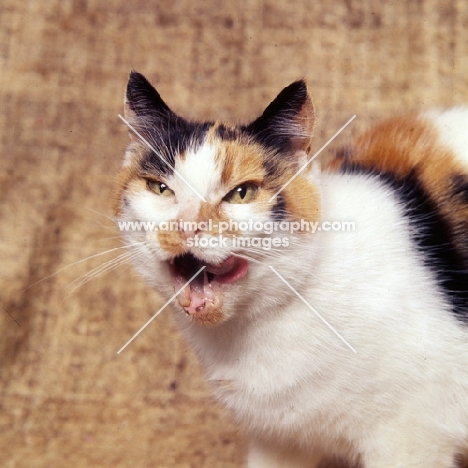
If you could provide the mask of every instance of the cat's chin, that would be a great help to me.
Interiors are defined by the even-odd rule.
[[[226,316],[222,309],[224,285],[240,280],[248,271],[248,261],[234,256],[230,256],[219,264],[211,264],[201,260],[189,253],[177,257],[168,263],[175,292],[181,290],[177,297],[179,304],[195,323],[205,326],[215,326],[226,320]],[[185,283],[203,267],[206,267],[189,283]]]

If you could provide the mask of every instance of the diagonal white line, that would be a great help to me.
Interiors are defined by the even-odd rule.
[[[151,150],[155,152],[166,165],[171,168],[176,175],[199,197],[202,201],[206,202],[205,198],[173,167],[168,163],[142,135],[123,117],[119,113],[118,116],[137,136],[138,136],[142,142],[144,142]]]
[[[318,313],[299,293],[279,274],[274,267],[270,266],[268,267],[289,287],[302,301],[306,305],[311,309],[328,328],[344,343],[355,353],[357,352],[338,332]]]
[[[282,187],[279,191],[274,194],[269,200],[269,202],[276,198],[279,193],[280,193],[296,178],[308,165],[311,162],[331,143],[356,117],[354,114],[347,122],[314,154],[312,158],[307,161]]]
[[[116,354],[120,354],[138,335],[151,323],[168,304],[187,286],[198,274],[206,268],[206,266],[201,267],[184,285],[149,319],[140,329]]]

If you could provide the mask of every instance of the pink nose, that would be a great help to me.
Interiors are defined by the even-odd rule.
[[[182,237],[186,239],[193,238],[200,232],[198,229],[188,229],[184,230],[181,230],[181,233]]]
[[[185,209],[179,212],[178,221],[179,222],[178,226],[180,231],[180,235],[182,239],[186,239],[193,238],[200,232],[199,225],[197,220],[198,216],[198,208],[186,206]]]

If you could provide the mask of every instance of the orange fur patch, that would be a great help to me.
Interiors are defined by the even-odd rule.
[[[446,175],[459,173],[462,168],[457,164],[453,155],[449,150],[439,146],[437,139],[437,128],[431,123],[418,116],[414,116],[392,118],[385,121],[358,137],[355,141],[349,158],[344,159],[336,158],[328,168],[336,171],[344,163],[357,163],[362,166],[376,169],[381,172],[389,172],[402,179],[412,171],[416,171],[419,176],[433,189],[437,190]]]
[[[388,119],[357,138],[354,143],[352,153],[348,159],[335,159],[327,169],[337,170],[344,163],[357,163],[362,166],[376,169],[381,172],[389,172],[402,179],[413,170],[434,200],[439,201],[444,198],[447,188],[446,183],[452,176],[463,172],[463,167],[458,164],[450,150],[439,145],[437,138],[437,128],[429,122],[418,116],[412,116]]]
[[[113,196],[113,209],[115,217],[120,217],[122,214],[122,205],[124,202],[124,193],[127,189],[131,180],[137,177],[137,173],[133,167],[124,167],[117,176],[116,185]]]
[[[191,316],[193,322],[198,324],[209,328],[214,327],[220,324],[226,320],[226,316],[221,309],[210,309],[210,305],[206,305],[205,308],[206,310],[202,314],[196,315]]]
[[[180,255],[186,252],[187,248],[185,244],[185,240],[182,235],[181,231],[175,230],[159,230],[157,233],[157,237],[160,247],[168,253],[174,256]]]
[[[213,205],[208,203],[202,202],[200,206],[199,212],[197,216],[197,222],[201,222],[205,221],[212,220],[212,231],[205,231],[212,235],[216,235],[220,234],[220,222],[229,222],[229,220],[224,213],[221,212],[219,205]],[[222,233],[224,235],[236,235],[240,233],[236,230],[231,229],[229,230],[225,229]]]
[[[117,177],[116,185],[116,189],[114,193],[114,201],[113,203],[114,213],[118,218],[122,213],[122,207],[124,192],[129,188],[131,180],[141,180],[140,176],[139,163],[145,151],[146,147],[139,139],[136,141],[132,138],[133,143],[126,149],[132,154],[130,166],[124,166],[121,170]],[[130,133],[134,133],[130,131]]]
[[[285,208],[291,219],[297,221],[304,220],[310,222],[316,222],[320,220],[320,193],[318,187],[299,175],[285,188],[283,192],[285,203]]]
[[[384,121],[363,134],[357,137],[353,145],[351,153],[347,159],[339,158],[333,160],[330,166],[334,171],[346,162],[355,162],[366,167],[371,167],[383,172],[391,172],[399,177],[403,177],[425,160],[429,149],[434,145],[435,141],[434,133],[426,122],[416,116],[412,116],[392,118]]]
[[[222,168],[221,177],[221,182],[230,189],[234,188],[238,185],[245,182],[252,182],[259,183],[263,180],[265,173],[263,166],[263,156],[262,149],[254,144],[241,144],[233,141],[231,142],[217,142],[218,152],[216,159]]]
[[[299,131],[298,135],[293,139],[294,143],[293,150],[301,150],[309,154],[311,147],[311,137],[314,132],[316,119],[315,118],[315,109],[312,100],[308,94],[307,98],[300,111],[296,116],[293,123],[298,127]]]

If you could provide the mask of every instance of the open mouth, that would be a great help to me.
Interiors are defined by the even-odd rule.
[[[247,273],[248,265],[247,260],[233,256],[229,257],[219,264],[211,264],[200,260],[191,254],[187,253],[176,257],[170,264],[170,269],[175,291],[177,291],[204,266],[205,268],[187,285],[183,289],[178,296],[178,301],[185,311],[194,318],[201,318],[208,319],[210,314],[212,315],[221,314],[222,300],[222,285],[232,283],[240,279]]]

